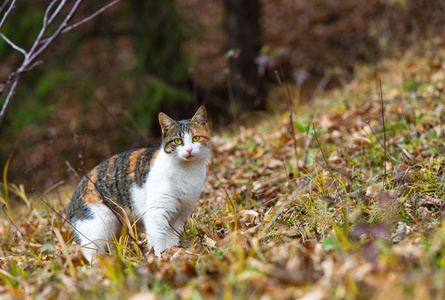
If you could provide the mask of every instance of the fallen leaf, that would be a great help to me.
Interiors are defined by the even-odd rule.
[[[402,222],[400,222],[399,221],[398,226],[394,233],[391,235],[390,240],[391,241],[395,243],[397,243],[401,241],[407,234],[407,227],[406,223]]]
[[[157,295],[155,293],[148,291],[147,292],[139,293],[135,294],[128,299],[130,300],[154,300],[158,299]]]
[[[367,196],[372,199],[374,199],[380,194],[381,186],[380,184],[375,184],[368,186],[366,190],[366,196]]]
[[[216,246],[217,242],[214,240],[208,237],[208,235],[205,235],[204,238],[204,244],[208,247],[212,249],[214,249]]]
[[[443,207],[445,204],[445,199],[438,198],[427,195],[425,195],[418,200],[418,205],[421,206],[425,206],[439,208]]]

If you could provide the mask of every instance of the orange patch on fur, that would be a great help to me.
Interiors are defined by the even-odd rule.
[[[130,163],[129,172],[130,177],[134,179],[135,177],[136,169],[137,165],[137,161],[139,157],[145,150],[146,149],[141,149],[134,152],[133,152],[129,158]]]
[[[202,125],[195,123],[190,124],[193,136],[197,136],[201,137],[200,141],[199,142],[204,145],[208,147],[210,147],[210,134],[208,128],[209,127],[203,126]]]
[[[102,203],[102,199],[101,199],[99,194],[95,191],[93,193],[87,192],[83,197],[84,202],[89,205],[94,205]]]
[[[98,204],[102,202],[100,195],[97,190],[95,183],[97,180],[97,170],[95,167],[90,173],[87,178],[88,182],[83,199],[86,204],[91,205]]]

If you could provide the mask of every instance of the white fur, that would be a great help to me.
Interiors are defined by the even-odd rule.
[[[103,204],[92,206],[94,213],[94,217],[91,219],[81,220],[77,220],[73,225],[79,233],[80,245],[82,245],[82,251],[86,259],[91,263],[96,255],[106,253],[110,245],[108,245],[107,241],[115,241],[119,239],[118,234],[120,234],[121,225],[111,210]]]
[[[145,184],[141,188],[134,186],[132,190],[132,196],[136,219],[141,218],[145,228],[149,247],[154,247],[155,253],[158,257],[163,250],[177,244],[179,240],[179,235],[186,220],[189,215],[194,208],[194,204],[198,201],[205,178],[205,165],[206,159],[209,153],[209,149],[201,144],[192,142],[192,137],[186,133],[183,139],[184,144],[178,147],[172,153],[168,154],[161,149],[154,162],[148,176]],[[192,148],[191,155],[186,151]]]
[[[211,149],[198,142],[192,142],[192,137],[186,133],[183,139],[183,145],[177,146],[175,151],[168,154],[161,149],[152,163],[146,182],[140,187],[135,184],[131,187],[131,193],[134,215],[134,220],[140,220],[145,229],[149,248],[154,247],[155,254],[159,257],[163,250],[177,244],[184,224],[199,198],[206,174],[206,159]],[[81,245],[86,247],[83,252],[86,258],[91,262],[95,255],[108,250],[107,241],[113,241],[119,237],[121,226],[112,211],[102,203],[92,207],[95,213],[92,220],[78,220],[73,226],[89,238],[87,239],[80,234]]]

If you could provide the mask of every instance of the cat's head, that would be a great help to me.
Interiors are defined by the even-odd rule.
[[[162,145],[163,149],[166,153],[171,154],[183,161],[188,161],[205,160],[210,151],[210,135],[207,122],[207,113],[205,107],[201,106],[196,112],[192,119],[179,121],[175,121],[165,114],[161,112],[159,115],[159,120],[162,130],[163,139],[162,140]]]

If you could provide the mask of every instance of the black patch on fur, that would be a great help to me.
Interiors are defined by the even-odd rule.
[[[147,176],[149,172],[151,161],[153,155],[158,149],[159,148],[155,149],[147,149],[142,153],[139,156],[136,163],[135,177],[135,181],[138,186],[141,187],[146,182]]]
[[[140,149],[131,150],[116,155],[100,163],[96,168],[97,178],[94,184],[98,191],[99,197],[103,198],[108,206],[117,213],[122,214],[122,208],[131,208],[131,187],[133,183],[137,184],[140,188],[144,184],[147,178],[150,168],[151,159],[153,155],[159,148],[147,148],[137,158],[134,180],[130,173],[130,158],[132,154]],[[87,176],[84,176],[75,191],[68,207],[68,213],[71,221],[89,219],[93,219],[93,211],[89,205],[84,202],[82,198],[85,194],[90,178],[89,173]]]
[[[81,180],[73,195],[68,207],[68,215],[71,222],[73,222],[76,220],[93,219],[93,212],[89,205],[88,205],[82,200],[82,196],[85,192],[88,185],[88,179],[84,176]]]

